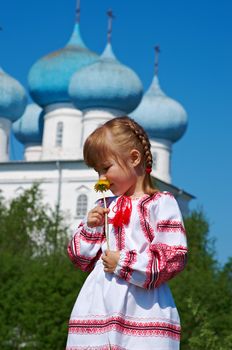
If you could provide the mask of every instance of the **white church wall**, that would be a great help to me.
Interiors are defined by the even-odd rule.
[[[151,146],[151,150],[153,157],[153,164],[154,162],[153,168],[152,175],[163,181],[168,182],[166,183],[171,183],[171,157],[172,145],[170,141],[162,139],[152,139],[150,140]]]
[[[47,160],[78,159],[82,158],[81,144],[82,126],[82,115],[81,111],[77,110],[72,104],[55,104],[46,108],[45,112],[44,121],[45,119],[42,146],[42,160]]]
[[[4,162],[9,160],[9,137],[10,133],[11,123],[8,119],[0,117],[0,162]]]
[[[37,161],[41,160],[41,157],[42,149],[41,145],[33,144],[25,144],[24,151],[24,159],[27,161]]]

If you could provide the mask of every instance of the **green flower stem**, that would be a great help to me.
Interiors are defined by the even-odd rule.
[[[106,237],[107,247],[108,251],[110,248],[109,239],[109,235],[108,220],[108,215],[109,214],[105,213],[105,231]],[[107,209],[106,200],[104,192],[103,193],[102,191],[103,195],[104,208]]]

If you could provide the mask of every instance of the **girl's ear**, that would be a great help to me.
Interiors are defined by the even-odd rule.
[[[134,167],[140,164],[141,160],[141,154],[137,149],[133,149],[130,153],[130,159],[131,163]]]

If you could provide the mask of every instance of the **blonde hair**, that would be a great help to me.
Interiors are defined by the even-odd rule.
[[[147,135],[144,129],[139,124],[129,117],[125,116],[112,119],[96,129],[86,140],[84,146],[84,160],[89,167],[95,168],[104,161],[107,157],[112,156],[122,166],[126,166],[126,157],[130,152],[131,150],[136,149],[141,153],[141,164],[144,168],[145,175],[144,179],[143,188],[145,193],[151,195],[158,191],[153,185],[150,174],[145,171],[152,168],[152,161],[151,146]],[[112,142],[109,142],[109,137],[112,138]]]

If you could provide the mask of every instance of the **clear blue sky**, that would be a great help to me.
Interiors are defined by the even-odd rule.
[[[189,124],[186,135],[173,146],[172,175],[174,184],[197,197],[190,207],[203,209],[210,223],[211,237],[216,239],[217,258],[224,264],[232,253],[232,225],[231,221],[232,211],[232,187],[231,183],[232,163],[231,151],[232,115],[232,24],[231,16],[232,2],[228,0],[125,0],[81,0],[81,30],[83,39],[89,48],[99,53],[103,51],[106,41],[107,20],[106,11],[112,7],[116,17],[113,26],[112,46],[118,59],[135,70],[140,77],[146,91],[152,79],[154,62],[154,45],[159,44],[161,48],[159,71],[159,77],[162,89],[171,97],[181,102],[188,114]],[[27,88],[27,75],[32,64],[41,57],[65,45],[71,35],[74,23],[76,0],[2,0],[0,7],[0,26],[4,29],[0,33],[1,52],[0,64],[4,70],[17,79]],[[20,159],[23,150],[18,143],[13,142],[12,158]]]

